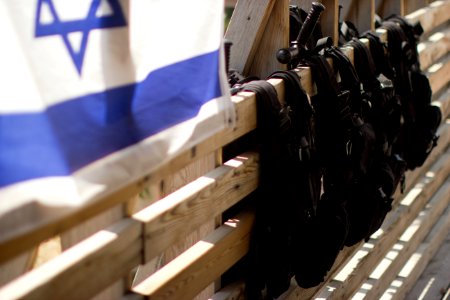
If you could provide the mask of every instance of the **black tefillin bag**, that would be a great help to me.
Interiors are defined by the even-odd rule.
[[[262,297],[262,291],[265,291],[265,296],[270,299],[277,297],[289,288],[290,281],[295,272],[295,260],[309,259],[302,254],[297,252],[298,245],[303,245],[304,233],[305,229],[314,217],[318,200],[320,196],[320,170],[315,162],[314,145],[312,126],[313,111],[306,95],[302,89],[297,74],[291,71],[273,73],[270,78],[281,78],[285,81],[286,105],[280,105],[274,87],[266,81],[255,81],[243,85],[242,90],[255,92],[257,104],[257,139],[259,144],[260,158],[260,186],[257,191],[258,200],[256,204],[257,210],[256,221],[251,250],[251,265],[247,285],[247,292],[250,299],[258,299]]]
[[[395,89],[401,100],[402,114],[404,120],[398,140],[394,145],[394,149],[403,157],[407,164],[407,168],[411,170],[422,165],[437,143],[438,137],[436,133],[442,118],[439,108],[431,105],[431,99],[432,93],[428,78],[421,70],[417,50],[417,45],[419,38],[423,31],[419,23],[413,26],[400,16],[393,15],[382,22],[381,27],[387,30],[388,34],[388,46],[389,60],[395,71],[391,74],[391,78],[394,82]]]

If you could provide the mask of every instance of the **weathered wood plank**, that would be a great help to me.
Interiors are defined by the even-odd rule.
[[[47,263],[12,282],[0,289],[0,299],[85,299],[94,296],[104,288],[121,278],[130,270],[141,262],[142,250],[141,236],[142,230],[142,225],[132,219],[124,219],[117,223],[81,242]]]
[[[1,286],[9,282],[22,275],[30,269],[30,265],[33,264],[36,257],[37,251],[37,247],[26,252],[6,262],[0,266],[0,286]]]
[[[449,20],[450,16],[450,1],[434,1],[428,6],[424,8],[419,9],[416,11],[405,16],[405,17],[409,22],[413,23],[417,21],[420,21],[425,33],[431,32],[435,28]]]
[[[422,243],[412,259],[411,264],[415,263],[414,267],[408,266],[407,267],[412,269],[409,275],[404,274],[403,269],[397,278],[392,284],[390,289],[388,289],[389,299],[397,300],[405,299],[405,293],[413,286],[418,277],[436,252],[438,247],[450,229],[450,214],[448,210],[439,221],[430,233],[429,238],[423,244]],[[447,291],[445,295],[442,295],[442,299],[449,299],[450,294],[447,285]],[[420,260],[416,264],[414,261],[420,255]],[[385,300],[384,295],[381,299]]]
[[[447,207],[446,211],[441,215],[432,228],[423,242],[419,246],[414,253],[409,259],[390,286],[381,297],[381,299],[405,299],[405,294],[408,291],[415,285],[417,279],[421,274],[447,235],[450,229],[450,207]],[[442,294],[435,299],[441,299]],[[417,297],[412,298],[406,298],[407,299],[417,299]],[[422,299],[434,299],[432,298],[419,298]],[[449,284],[446,280],[445,285]]]
[[[289,0],[277,0],[274,4],[268,21],[265,27],[264,32],[259,43],[258,50],[255,54],[252,61],[247,61],[247,64],[250,64],[248,69],[247,74],[256,76],[262,79],[267,78],[269,75],[278,70],[286,70],[287,66],[278,62],[275,53],[281,48],[285,48],[289,46]]]
[[[320,22],[323,35],[332,37],[334,45],[338,45],[339,31],[338,25],[339,19],[339,0],[322,0],[321,3],[325,6],[325,10],[322,14],[320,18]]]
[[[440,224],[444,216],[450,217],[450,207],[444,213],[430,232],[424,242],[420,245],[415,253],[411,257],[397,277],[390,286],[392,287],[394,283],[400,282],[400,289],[407,291],[403,299],[409,300],[424,299],[445,299],[443,293],[448,287],[448,278],[450,278],[450,227],[444,226],[443,230],[448,232],[445,238],[441,241],[435,238],[437,235],[435,230]],[[438,245],[439,249],[434,253],[428,253],[427,249]],[[395,296],[404,293],[396,289]],[[447,219],[446,226],[450,226],[450,219]],[[416,277],[420,274],[419,278]]]
[[[407,15],[411,13],[415,12],[415,11],[427,6],[428,5],[427,0],[403,0],[403,10],[402,15]]]
[[[133,292],[149,297],[151,299],[189,299],[193,297],[214,279],[220,275],[247,253],[249,246],[249,237],[254,220],[254,213],[247,211],[240,214],[217,229],[212,233],[189,249],[149,278],[145,280],[140,284],[133,288]]]
[[[227,162],[222,166],[208,173],[192,183],[187,185],[147,208],[135,214],[133,218],[145,224],[144,234],[145,238],[145,261],[149,261],[163,250],[200,225],[213,217],[218,215],[256,189],[258,182],[258,155],[254,153],[247,153]]]
[[[427,69],[426,75],[428,76],[433,93],[438,93],[442,88],[446,87],[450,79],[450,55],[435,63]]]
[[[385,18],[392,14],[397,14],[401,15],[402,11],[402,7],[403,1],[401,0],[375,0],[375,4],[376,12],[381,18]]]
[[[381,271],[375,270],[370,277],[369,281],[372,286],[365,294],[367,299],[379,299],[395,278],[407,260],[414,252],[426,236],[433,226],[435,222],[445,210],[450,202],[450,197],[448,197],[450,190],[450,180],[447,180],[438,191],[436,195],[429,200],[425,208],[409,226],[403,231],[402,235],[397,242],[390,250],[387,256],[392,255],[388,258],[380,261]],[[389,266],[383,266],[382,263],[387,263]]]
[[[231,50],[229,64],[231,69],[232,68],[247,76],[255,54],[258,50],[261,39],[275,3],[275,0],[246,0],[244,1],[238,1],[225,34],[225,38],[233,43]]]
[[[446,55],[450,52],[450,29],[444,29],[444,30],[436,32],[432,35],[425,41],[420,43],[418,46],[419,57],[422,69],[425,70],[430,67],[433,63],[437,61]]]
[[[343,8],[341,12],[341,21],[349,21],[353,23],[361,34],[366,31],[371,30],[375,30],[375,0],[364,0],[360,1],[351,1],[350,6],[346,9]]]

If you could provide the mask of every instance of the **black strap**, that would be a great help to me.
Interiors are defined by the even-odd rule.
[[[393,77],[392,67],[389,62],[386,55],[387,44],[383,43],[377,34],[370,31],[366,31],[362,36],[363,38],[367,38],[369,41],[370,52],[373,59],[376,70],[376,75],[383,74],[392,79]]]
[[[365,44],[358,39],[353,39],[347,44],[354,48],[354,63],[357,74],[363,84],[369,86],[376,80],[376,69],[375,64],[369,49]]]

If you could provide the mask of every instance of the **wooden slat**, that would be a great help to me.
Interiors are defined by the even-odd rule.
[[[54,259],[0,289],[0,299],[72,299],[76,300],[90,298],[112,283],[124,276],[130,270],[138,265],[142,259],[142,244],[141,239],[142,225],[132,219],[125,219],[99,232],[71,248]]]
[[[231,69],[232,68],[247,76],[254,57],[257,51],[266,26],[276,0],[246,0],[244,1],[238,1],[226,31],[225,38],[233,43],[231,50],[229,64]]]
[[[257,76],[262,79],[266,78],[275,71],[288,69],[286,65],[279,63],[275,55],[278,50],[289,46],[289,0],[277,0],[274,4],[268,21],[264,29],[264,32],[258,46],[258,50],[255,54],[252,61],[246,61],[249,66],[248,71],[245,72],[249,75]]]
[[[429,200],[425,208],[414,221],[410,223],[409,227],[404,230],[402,235],[397,242],[390,250],[387,256],[392,255],[396,258],[389,257],[380,261],[380,266],[383,270],[376,272],[376,280],[372,280],[373,274],[367,282],[371,284],[370,290],[366,292],[367,299],[379,299],[384,292],[395,278],[407,260],[414,252],[434,225],[434,223],[448,206],[450,202],[450,180],[447,180],[438,191],[438,193]],[[389,264],[385,267],[383,264]]]
[[[375,23],[374,25],[375,17],[375,0],[360,0],[358,1],[351,1],[350,6],[346,9],[343,8],[341,12],[341,21],[349,21],[353,23],[361,34],[366,31],[371,30],[375,30]]]
[[[147,208],[135,214],[133,218],[145,224],[144,236],[145,240],[144,252],[146,262],[150,260],[171,245],[206,221],[220,214],[225,210],[242,199],[251,192],[255,190],[258,184],[258,153],[246,153],[229,161],[222,166],[207,174]]]
[[[0,266],[0,286],[1,286],[9,282],[22,275],[29,270],[31,265],[33,265],[36,257],[37,251],[37,247],[29,251],[20,255],[9,261],[8,261]]]
[[[407,15],[411,13],[415,12],[415,11],[427,6],[428,5],[427,0],[403,0],[403,10],[402,15]]]
[[[440,97],[435,97],[436,99],[432,101],[432,103],[434,106],[438,106],[440,108],[443,119],[442,121],[445,122],[445,120],[450,114],[450,89],[448,89],[443,92],[443,93],[438,96]]]
[[[402,11],[402,4],[403,4],[402,0],[375,0],[375,4],[376,12],[381,18],[385,18],[392,14],[398,14],[400,15]]]
[[[209,300],[232,300],[245,299],[245,283],[242,281],[237,281],[223,288],[212,296]]]
[[[450,1],[446,0],[444,1],[437,1],[433,2],[427,7],[418,10],[405,16],[405,17],[409,22],[413,23],[417,21],[420,21],[425,33],[431,32],[435,28],[449,20],[450,14]]]
[[[254,213],[247,211],[240,214],[217,229],[211,234],[196,244],[160,270],[155,274],[133,288],[133,292],[149,297],[151,299],[191,299],[200,291],[213,280],[219,276],[246,254],[249,248],[249,237],[254,220]]]
[[[427,70],[426,75],[428,76],[433,93],[439,92],[442,88],[446,87],[450,79],[450,55],[449,55],[430,66]]]
[[[382,299],[391,299],[396,300],[405,299],[405,295],[409,291],[416,285],[416,281],[435,254],[439,247],[450,231],[450,205],[436,223],[425,239],[408,261],[382,297]],[[440,277],[435,280],[441,280],[442,286],[440,291],[435,293],[436,298],[432,298],[427,294],[423,299],[448,299],[449,295],[447,290],[447,298],[442,294],[443,290],[442,289],[448,288],[448,277]],[[441,270],[441,273],[433,275],[437,276],[444,276],[448,275],[448,270]],[[406,299],[418,299],[410,297]]]
[[[324,36],[329,36],[333,38],[334,45],[337,45],[339,36],[338,25],[339,19],[338,21],[339,9],[339,0],[323,0],[319,1],[324,5],[326,9],[322,14],[320,20],[322,31]]]
[[[450,29],[443,29],[443,30],[436,32],[432,35],[425,41],[418,45],[419,55],[422,70],[425,70],[430,67],[433,63],[437,61],[446,55],[450,52]]]

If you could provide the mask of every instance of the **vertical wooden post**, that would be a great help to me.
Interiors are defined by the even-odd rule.
[[[289,0],[277,0],[274,5],[271,12],[270,17],[266,26],[257,51],[250,65],[249,74],[257,76],[262,79],[265,78],[275,71],[280,70],[285,70],[287,65],[280,64],[276,58],[276,52],[281,48],[289,47]]]
[[[341,17],[341,21],[349,21],[353,23],[356,27],[360,33],[370,30],[374,30],[375,28],[374,24],[375,20],[375,0],[363,0],[355,1],[357,0],[349,1],[345,1],[341,0],[340,3],[342,6]]]
[[[419,9],[428,5],[430,1],[426,0],[407,0],[409,1],[403,0],[404,2],[404,6],[403,4],[404,10],[403,15],[406,15],[411,13]]]
[[[300,8],[306,11],[307,12],[309,11],[311,7],[311,2],[312,4],[313,0],[290,0],[290,3],[288,3],[292,5],[296,5]]]
[[[273,7],[276,1],[277,0],[241,0],[237,2],[235,9],[231,18],[225,34],[225,38],[233,43],[230,54],[230,60],[229,64],[231,69],[234,69],[243,74],[248,75],[253,58],[258,50],[260,42]]]
[[[320,18],[320,22],[322,30],[324,36],[329,36],[333,38],[334,45],[338,45],[339,34],[338,27],[339,19],[338,21],[339,15],[339,5],[338,0],[323,0],[319,1],[324,5],[326,9],[322,14]]]
[[[382,18],[385,18],[393,14],[402,14],[404,10],[404,0],[375,0],[376,11],[378,15]]]

